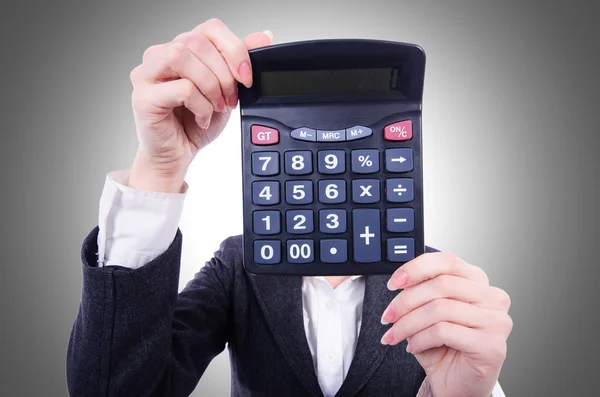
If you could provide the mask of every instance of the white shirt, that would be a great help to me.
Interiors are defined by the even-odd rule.
[[[107,176],[99,207],[98,262],[99,266],[119,265],[130,268],[138,268],[158,257],[170,246],[177,232],[188,185],[184,185],[180,194],[150,192],[135,190],[127,186],[129,171],[112,172]],[[363,276],[352,276],[334,289],[323,277],[302,277],[302,292],[304,328],[319,383],[325,397],[334,396],[344,381],[353,358],[361,324],[365,282]],[[416,397],[432,397],[428,383],[424,382]],[[506,397],[497,382],[493,392],[493,397]]]

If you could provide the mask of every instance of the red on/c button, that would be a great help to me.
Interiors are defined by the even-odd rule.
[[[256,145],[268,145],[275,144],[279,142],[279,131],[276,129],[264,126],[258,125],[252,125],[251,130],[252,139],[252,143]]]
[[[384,136],[386,140],[399,141],[403,141],[412,139],[412,124],[411,120],[404,120],[406,121],[397,122],[389,125],[384,128]]]

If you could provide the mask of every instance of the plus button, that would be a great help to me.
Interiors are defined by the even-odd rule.
[[[365,240],[365,245],[369,245],[370,243],[370,238],[374,238],[375,236],[375,234],[374,233],[370,233],[369,226],[365,226],[365,230],[363,234],[359,234],[361,235],[359,236]]]

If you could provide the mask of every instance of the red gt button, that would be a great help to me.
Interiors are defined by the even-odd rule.
[[[276,129],[264,126],[258,125],[252,125],[251,130],[252,139],[252,143],[256,145],[268,145],[275,144],[279,142],[279,131]]]
[[[412,124],[411,120],[404,120],[406,121],[397,122],[389,125],[384,128],[384,136],[386,140],[399,141],[403,141],[412,139]]]

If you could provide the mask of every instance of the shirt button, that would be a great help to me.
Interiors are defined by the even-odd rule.
[[[328,361],[332,362],[335,361],[336,357],[337,356],[333,353],[329,353],[327,356]]]
[[[334,301],[333,300],[329,300],[326,304],[326,308],[330,311],[332,311],[334,310],[336,306]]]

